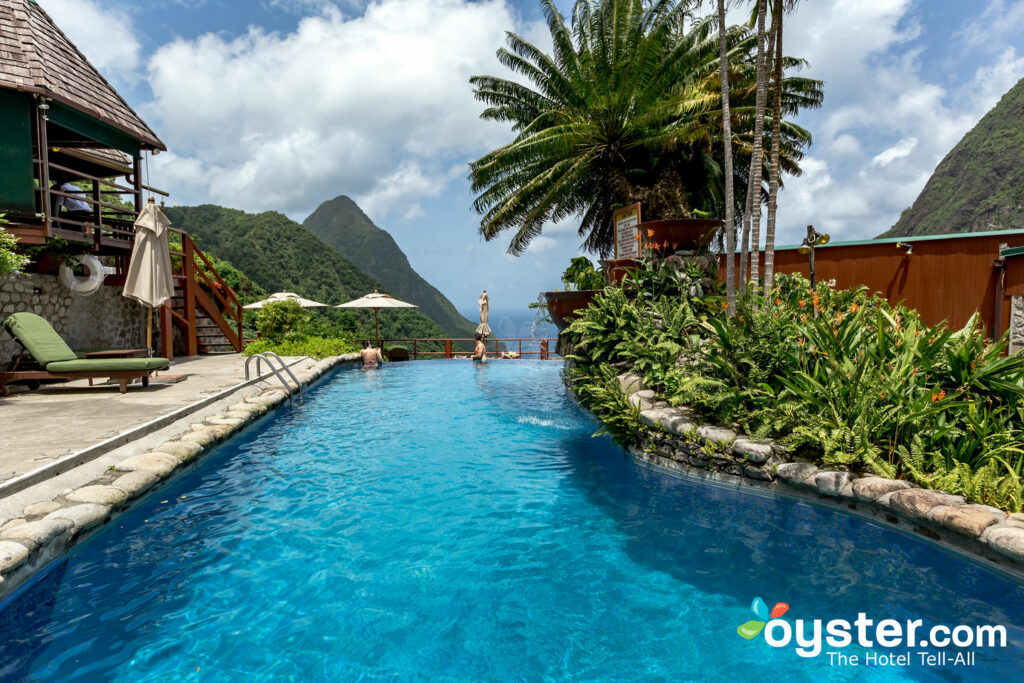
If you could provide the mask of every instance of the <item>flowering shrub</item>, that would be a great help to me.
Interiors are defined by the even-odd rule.
[[[823,282],[814,289],[800,276],[782,275],[767,298],[740,297],[734,317],[704,300],[697,302],[684,291],[650,300],[642,296],[629,297],[623,288],[607,288],[569,329],[575,345],[573,379],[581,387],[607,381],[605,366],[630,367],[645,377],[645,383],[673,404],[686,405],[714,421],[736,424],[752,435],[778,437],[801,454],[823,463],[843,464],[853,470],[913,481],[919,485],[959,493],[972,500],[1014,511],[1021,510],[1021,470],[1024,463],[1024,355],[1005,356],[1005,341],[988,341],[975,316],[962,330],[922,324],[916,312],[860,290],[835,290]],[[603,417],[616,408],[589,403]],[[579,392],[583,401],[602,392]]]

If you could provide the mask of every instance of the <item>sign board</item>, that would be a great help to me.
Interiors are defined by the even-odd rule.
[[[640,258],[640,243],[638,226],[641,220],[640,213],[640,203],[636,203],[613,212],[613,218],[615,237],[615,259]]]

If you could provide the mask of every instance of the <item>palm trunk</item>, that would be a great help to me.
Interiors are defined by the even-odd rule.
[[[739,284],[742,295],[746,290],[746,285],[749,279],[749,260],[750,234],[750,218],[752,198],[750,185],[748,184],[746,198],[743,212],[739,219],[741,236],[741,246]]]
[[[750,197],[751,201],[750,220],[751,227],[750,274],[750,282],[757,286],[759,275],[759,258],[758,251],[760,239],[761,189],[763,154],[763,133],[767,91],[765,80],[766,76],[765,33],[766,0],[758,0],[757,58],[756,65],[757,75],[754,134],[750,176]]]
[[[772,23],[774,40],[774,83],[773,112],[768,204],[765,240],[765,262],[764,279],[766,296],[770,296],[773,287],[776,217],[780,172],[780,150],[781,142],[783,55],[782,45],[783,31],[782,0],[774,0]]]
[[[730,97],[728,74],[727,41],[725,0],[718,0],[720,71],[722,98],[724,175],[724,207],[725,211],[724,222],[727,258],[726,267],[726,285],[728,308],[730,314],[735,313],[736,301],[735,263],[736,243],[736,231],[734,221],[734,194]]]

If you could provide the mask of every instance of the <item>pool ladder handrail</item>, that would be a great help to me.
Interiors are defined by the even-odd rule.
[[[244,368],[246,381],[250,380],[250,375],[249,366],[252,360],[256,359],[256,372],[257,378],[262,378],[261,367],[261,362],[265,360],[270,369],[286,389],[290,404],[293,404],[293,395],[297,391],[300,404],[303,404],[302,388],[301,384],[289,367],[277,353],[270,351],[250,355],[246,360]],[[280,363],[281,367],[290,377],[295,384],[295,390],[291,387],[278,370],[273,363],[274,357]]]

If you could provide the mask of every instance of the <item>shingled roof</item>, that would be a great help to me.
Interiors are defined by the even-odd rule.
[[[146,148],[166,149],[165,145],[64,34],[42,8],[32,0],[0,0],[0,88],[44,95],[114,127],[136,139]]]

